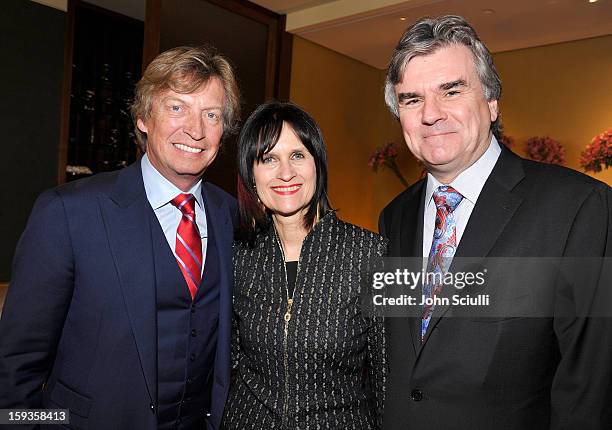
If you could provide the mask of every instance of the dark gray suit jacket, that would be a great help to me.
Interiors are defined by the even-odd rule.
[[[612,428],[612,320],[608,318],[589,318],[581,316],[545,317],[452,318],[453,305],[437,307],[424,340],[420,341],[420,318],[386,318],[389,370],[384,418],[384,429],[607,429]],[[525,160],[504,149],[484,187],[474,208],[455,255],[455,261],[463,257],[610,257],[612,253],[612,191],[607,185],[572,170]],[[380,233],[389,239],[389,256],[422,257],[424,195],[426,184],[425,178],[404,191],[382,211],[379,222]],[[582,291],[558,288],[554,285],[539,285],[549,294],[554,310],[561,303],[573,310],[575,304],[608,300],[611,285],[598,281],[599,274],[591,272],[592,278]],[[507,294],[512,285],[489,285]]]

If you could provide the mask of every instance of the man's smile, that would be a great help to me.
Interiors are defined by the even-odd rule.
[[[173,146],[178,149],[189,153],[200,153],[204,151],[204,150],[205,149],[192,147],[184,144],[178,143],[174,143]]]

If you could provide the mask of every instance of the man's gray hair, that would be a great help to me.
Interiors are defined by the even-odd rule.
[[[450,15],[434,18],[427,17],[419,20],[408,28],[399,41],[392,56],[387,72],[385,84],[385,102],[396,119],[399,119],[399,110],[395,86],[401,82],[402,76],[407,63],[415,56],[432,54],[439,49],[451,45],[465,45],[473,54],[476,70],[482,85],[485,97],[488,101],[501,99],[501,80],[494,65],[492,57],[486,46],[482,43],[473,27],[463,17]],[[501,133],[501,122],[499,116],[491,125],[492,132],[497,138]]]

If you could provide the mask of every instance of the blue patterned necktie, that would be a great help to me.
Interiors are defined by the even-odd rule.
[[[441,186],[433,193],[433,197],[436,207],[436,213],[435,226],[432,243],[428,259],[427,267],[428,281],[423,284],[423,296],[429,298],[434,298],[442,291],[443,283],[434,283],[442,278],[450,266],[450,262],[455,253],[457,245],[456,230],[456,222],[453,212],[462,200],[463,196],[450,186]],[[434,305],[424,305],[421,324],[421,340],[423,340],[434,309]]]

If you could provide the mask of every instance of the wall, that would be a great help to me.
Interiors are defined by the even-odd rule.
[[[0,17],[0,50],[3,54],[3,66],[0,70],[0,81],[4,83],[3,90],[4,103],[0,104],[0,127],[3,139],[0,160],[0,267],[0,282],[8,281],[10,277],[10,268],[17,241],[23,230],[34,201],[42,191],[57,184],[57,168],[63,71],[65,12],[33,2],[20,0],[8,0],[3,2]]]
[[[255,108],[266,100],[266,88],[268,56],[268,25],[249,16],[247,12],[240,13],[206,1],[196,0],[183,0],[180,7],[176,7],[176,0],[162,0],[160,14],[160,53],[175,46],[209,43],[230,60],[235,69],[242,100],[242,118],[246,119]],[[236,195],[237,174],[236,163],[236,148],[237,136],[230,136],[223,144],[219,154],[205,174],[204,179],[216,184],[231,194]],[[235,37],[235,35],[248,35],[248,37]]]
[[[612,35],[577,41],[495,54],[494,60],[502,79],[503,87],[501,110],[506,133],[520,143],[529,137],[547,135],[561,142],[565,146],[567,166],[582,171],[579,165],[580,153],[592,137],[608,128],[612,128]],[[612,185],[612,168],[592,176]],[[517,153],[523,152],[519,146]]]
[[[419,170],[405,147],[398,123],[388,113],[383,97],[384,72],[296,36],[294,37],[291,86],[291,100],[301,106],[313,116],[321,128],[327,145],[329,160],[329,193],[332,206],[339,209],[338,216],[345,220],[376,231],[379,211],[404,188],[390,171],[373,172],[367,165],[370,156],[377,146],[393,141],[400,145],[399,163],[409,184],[417,179]]]
[[[327,143],[329,158],[329,189],[332,205],[340,209],[339,216],[346,220],[377,231],[377,218],[380,210],[404,188],[389,170],[384,170],[374,173],[367,165],[369,157],[376,147],[390,141],[396,142],[400,148],[398,163],[408,182],[412,183],[420,177],[421,170],[407,150],[398,123],[392,119],[384,104],[383,95],[384,72],[296,36],[294,37],[291,90],[291,99],[311,113],[320,125]],[[515,151],[523,155],[522,142],[532,136],[547,135],[560,141],[565,147],[568,167],[582,171],[578,163],[580,153],[593,136],[612,126],[612,35],[578,41],[495,54],[494,59],[503,81],[501,108],[506,134],[515,138]],[[591,176],[612,185],[612,169]]]

